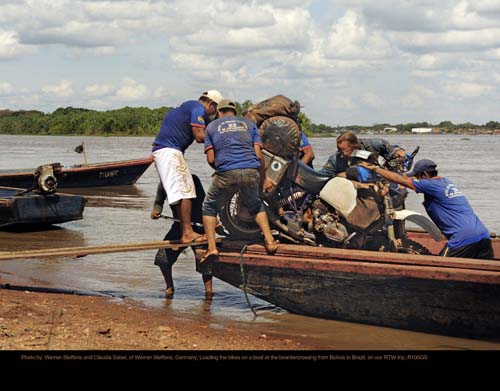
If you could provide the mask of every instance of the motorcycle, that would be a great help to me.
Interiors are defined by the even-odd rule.
[[[419,254],[430,254],[428,249],[407,237],[404,222],[411,221],[430,233],[435,240],[442,240],[441,232],[431,220],[416,212],[404,209],[405,192],[398,193],[386,179],[379,177],[372,183],[365,183],[340,177],[332,178],[311,168],[295,158],[284,158],[263,149],[267,177],[278,184],[271,193],[262,194],[262,200],[272,228],[277,229],[281,242],[351,249]],[[232,238],[257,239],[262,235],[253,218],[239,200],[239,192],[234,192],[228,195],[220,214],[221,223]],[[365,158],[373,160],[375,156],[369,153]],[[398,199],[396,208],[393,201]]]

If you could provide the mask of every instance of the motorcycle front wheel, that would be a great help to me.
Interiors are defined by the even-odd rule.
[[[246,207],[240,202],[239,192],[233,192],[227,196],[221,209],[220,216],[221,222],[231,238],[237,239],[254,240],[261,237],[261,231],[257,224],[256,224],[254,216],[251,216]]]
[[[417,242],[410,239],[406,237],[404,237],[400,240],[402,241],[402,245],[397,247],[397,252],[400,253],[410,254],[423,255],[432,255],[430,251],[424,246]]]

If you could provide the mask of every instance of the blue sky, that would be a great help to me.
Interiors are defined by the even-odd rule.
[[[499,121],[500,81],[500,0],[381,0],[375,1],[353,0],[240,0],[168,0],[158,1],[106,0],[0,0],[0,109],[36,109],[49,112],[59,107],[73,106],[103,110],[127,106],[175,106],[186,99],[195,99],[206,89],[219,89],[223,95],[241,102],[248,99],[255,102],[279,93],[300,101],[306,114],[316,123],[335,125],[414,122],[419,121],[440,122],[448,119],[456,123],[469,121],[481,124],[491,120]]]

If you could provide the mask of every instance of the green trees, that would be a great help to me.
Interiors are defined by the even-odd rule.
[[[68,107],[56,109],[51,115],[36,111],[26,111],[10,112],[2,111],[0,118],[0,134],[24,134],[47,135],[141,135],[155,135],[160,127],[162,120],[169,109],[165,107],[154,109],[142,107],[134,108],[130,107],[102,112],[98,111],[79,108]]]
[[[28,111],[24,110],[18,111],[0,110],[0,134],[66,135],[81,135],[124,136],[128,135],[137,136],[154,136],[159,131],[163,118],[170,108],[164,107],[153,109],[145,107],[125,107],[120,109],[105,111],[99,111],[80,108],[67,107],[60,108],[49,114],[34,110]],[[300,124],[307,135],[332,136],[346,130],[351,130],[357,133],[370,131],[375,132],[383,132],[385,127],[395,127],[401,132],[410,134],[412,128],[435,126],[427,122],[420,122],[394,125],[386,124],[376,124],[368,127],[356,125],[334,127],[323,124],[315,124],[301,111],[299,117]],[[436,126],[447,132],[475,129],[483,129],[489,131],[500,129],[500,122],[490,121],[481,126],[469,122],[454,125],[451,121],[442,121]],[[249,99],[240,104],[236,102],[238,115],[242,114],[252,103]]]

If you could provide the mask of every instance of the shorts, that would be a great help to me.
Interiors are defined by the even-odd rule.
[[[203,206],[203,215],[216,217],[223,205],[229,195],[238,190],[240,199],[243,205],[247,208],[250,215],[255,217],[262,209],[262,203],[259,197],[260,191],[260,177],[258,169],[237,169],[215,173],[214,177],[206,196]]]
[[[186,164],[183,153],[173,148],[163,148],[153,152],[154,159],[156,168],[167,196],[167,200],[170,205],[174,205],[183,199],[189,199],[196,198],[196,194],[195,185],[193,181],[192,176]]]
[[[447,246],[444,247],[440,254],[441,256],[448,257],[472,258],[477,259],[494,260],[494,255],[491,242],[491,239],[483,239],[477,242],[457,248],[450,248]]]

